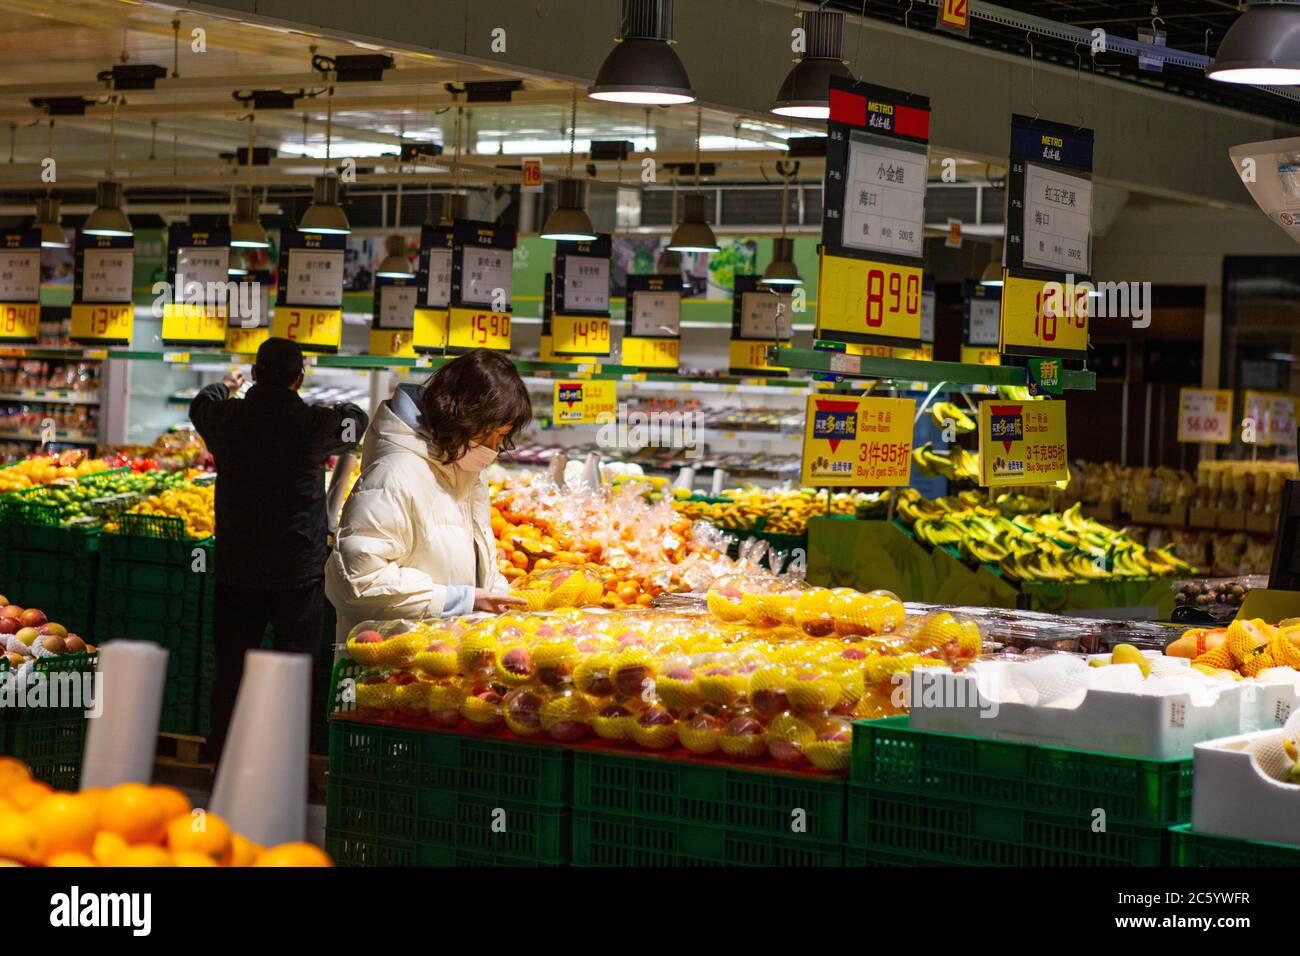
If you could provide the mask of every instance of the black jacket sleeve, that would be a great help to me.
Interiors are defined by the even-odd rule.
[[[321,452],[327,456],[341,454],[354,448],[360,441],[368,425],[368,415],[358,406],[349,402],[343,402],[328,408],[320,407],[313,409],[317,416],[316,431],[318,446]]]
[[[190,420],[210,449],[217,438],[217,428],[214,411],[229,399],[229,390],[225,384],[218,382],[206,386],[200,390],[191,403],[189,413]]]

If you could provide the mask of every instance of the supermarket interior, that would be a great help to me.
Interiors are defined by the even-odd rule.
[[[1300,866],[1300,249],[1300,3],[1124,0],[444,0],[438,4],[126,0],[0,1],[0,152],[0,468],[0,861],[26,867],[1148,867]]]

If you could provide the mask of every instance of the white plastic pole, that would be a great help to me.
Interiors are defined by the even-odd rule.
[[[80,787],[110,787],[129,782],[147,784],[151,782],[169,653],[158,644],[146,641],[114,640],[104,644],[99,651],[97,691],[102,699],[95,702],[100,715],[89,719]]]

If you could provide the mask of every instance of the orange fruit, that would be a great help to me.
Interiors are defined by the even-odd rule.
[[[149,789],[162,801],[165,820],[169,822],[177,817],[190,814],[192,807],[190,799],[177,788],[166,785],[154,785]]]
[[[47,857],[45,861],[46,867],[92,867],[96,866],[94,859],[85,853],[77,852],[66,852]]]
[[[175,865],[170,854],[160,847],[146,844],[129,847],[116,856],[112,865],[119,867],[170,867]]]
[[[206,855],[218,865],[228,865],[232,855],[231,830],[224,820],[214,814],[205,813],[196,816],[185,815],[171,820],[166,829],[166,845],[173,853],[184,852],[194,852]]]
[[[178,867],[214,867],[218,865],[211,857],[203,853],[184,850],[172,852],[173,864]]]
[[[28,811],[49,794],[53,792],[52,788],[44,782],[35,780],[26,780],[13,784],[4,795],[6,800],[16,809],[20,812]]]
[[[231,834],[231,844],[232,848],[231,859],[228,865],[234,867],[246,867],[252,865],[263,848],[240,834]]]
[[[50,856],[71,852],[86,854],[91,850],[97,827],[96,810],[91,801],[72,793],[56,792],[48,795],[33,807],[28,814],[30,820],[46,838],[46,851]]]
[[[166,822],[163,800],[147,786],[129,782],[112,788],[102,797],[99,807],[99,829],[118,834],[129,844],[161,843]]]
[[[30,771],[23,762],[12,756],[0,757],[0,794],[4,793],[12,784],[31,779]]]
[[[93,842],[91,856],[98,866],[113,866],[117,857],[128,849],[128,845],[124,839],[115,833],[101,831],[96,834]]]
[[[291,842],[267,849],[258,856],[254,866],[259,867],[329,867],[333,865],[331,860],[319,847],[303,842]]]
[[[45,856],[46,840],[35,823],[22,814],[0,816],[0,857],[32,865],[39,863]]]

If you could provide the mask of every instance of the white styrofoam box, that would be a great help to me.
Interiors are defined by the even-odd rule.
[[[1293,682],[1271,681],[1243,682],[1243,707],[1241,731],[1246,732],[1282,727],[1293,712],[1300,710],[1300,686]]]
[[[1263,773],[1247,749],[1257,739],[1277,734],[1276,728],[1198,743],[1194,750],[1192,828],[1195,832],[1241,839],[1300,845],[1300,786],[1277,781]]]
[[[1231,683],[1202,690],[1152,694],[1094,688],[1078,691],[1048,706],[1008,701],[1003,694],[1016,687],[1015,672],[1006,669],[1029,666],[1011,662],[982,662],[959,673],[938,666],[914,669],[909,697],[909,723],[914,729],[1014,741],[1152,759],[1188,759],[1196,743],[1241,732],[1242,684]],[[1130,668],[1137,672],[1136,665],[1111,665],[1103,670]]]

